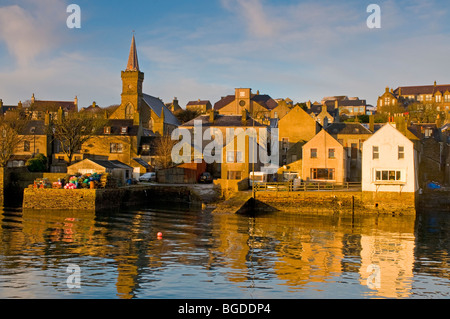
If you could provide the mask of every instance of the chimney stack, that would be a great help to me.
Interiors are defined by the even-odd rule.
[[[370,115],[369,118],[369,129],[373,134],[374,132],[374,115]]]
[[[215,120],[215,110],[211,110],[209,116],[209,122],[213,124]]]
[[[50,125],[50,115],[48,109],[45,115],[45,125],[48,126]]]
[[[247,111],[244,109],[242,112],[242,123],[243,125],[247,125]]]

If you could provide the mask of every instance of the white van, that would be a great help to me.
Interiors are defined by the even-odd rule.
[[[259,183],[263,183],[267,182],[268,178],[268,174],[264,172],[250,172],[249,176],[249,180],[250,186],[251,188],[253,186],[253,182],[255,182],[255,184]]]

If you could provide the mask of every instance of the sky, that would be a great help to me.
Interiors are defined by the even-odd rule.
[[[450,0],[350,0],[346,1],[330,0],[130,0],[126,1],[110,0],[0,0],[0,97],[6,105],[13,105],[30,99],[34,92],[36,99],[71,101],[77,95],[80,108],[88,106],[94,101],[102,107],[120,103],[121,85],[120,74],[126,67],[133,31],[135,32],[140,68],[145,75],[144,93],[160,98],[169,103],[176,97],[183,108],[190,100],[209,100],[214,104],[223,96],[234,94],[234,88],[248,88],[275,98],[291,98],[294,102],[319,101],[325,96],[344,95],[361,98],[374,105],[387,86],[394,88],[398,86],[444,84],[450,84]],[[81,28],[68,28],[66,21],[72,12],[67,12],[67,6],[73,3],[81,8]],[[380,7],[380,28],[369,28],[366,21],[373,12],[367,12],[367,7],[373,3]]]

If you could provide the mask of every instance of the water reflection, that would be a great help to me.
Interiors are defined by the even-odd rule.
[[[382,215],[351,218],[338,216],[298,216],[281,213],[254,218],[234,215],[213,215],[199,212],[146,210],[113,212],[46,212],[11,210],[3,211],[0,232],[0,298],[26,298],[36,296],[47,298],[245,298],[253,297],[260,298],[407,298],[424,296],[449,297],[449,256],[448,252],[450,233],[446,215],[428,215],[419,217]],[[69,290],[66,284],[67,274],[65,270],[68,264],[78,264],[82,270],[82,290]],[[163,233],[162,240],[157,238],[158,231]]]

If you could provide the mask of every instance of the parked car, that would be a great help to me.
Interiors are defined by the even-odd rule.
[[[156,180],[156,173],[154,172],[149,172],[151,173],[146,173],[141,176],[140,175],[139,181],[142,182],[155,182]]]
[[[202,173],[199,179],[199,182],[202,183],[211,183],[213,182],[213,178],[211,174],[209,172],[206,172]]]

